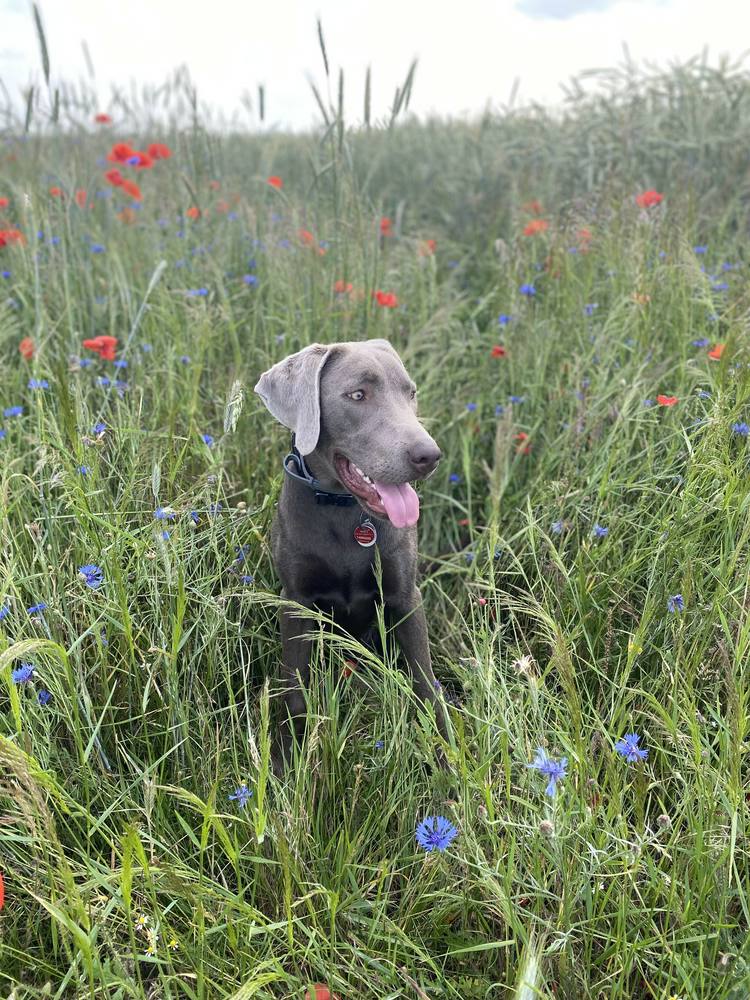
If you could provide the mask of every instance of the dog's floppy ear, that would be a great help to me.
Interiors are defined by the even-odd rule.
[[[317,443],[320,430],[320,375],[330,353],[330,347],[318,344],[313,344],[277,363],[263,374],[254,388],[271,414],[281,423],[294,432],[296,447],[303,456],[313,451]]]

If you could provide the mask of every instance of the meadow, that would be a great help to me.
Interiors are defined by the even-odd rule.
[[[118,92],[103,109],[83,87],[31,94],[25,117],[4,109],[0,153],[0,502],[3,536],[0,591],[0,994],[31,998],[455,998],[746,998],[750,993],[747,772],[750,527],[748,293],[750,72],[699,60],[664,72],[625,65],[572,85],[564,111],[506,106],[475,121],[418,121],[408,113],[411,74],[387,115],[346,123],[338,97],[319,93],[321,128],[309,136],[215,128],[179,75],[157,92]],[[418,384],[420,415],[445,457],[421,490],[421,577],[436,671],[451,709],[451,741],[445,745],[397,666],[320,627],[305,744],[281,781],[268,767],[278,690],[278,590],[267,542],[289,437],[251,392],[262,370],[308,343],[388,337]],[[443,816],[455,833],[427,851],[415,834],[424,819]]]

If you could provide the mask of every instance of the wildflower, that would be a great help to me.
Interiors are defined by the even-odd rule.
[[[97,384],[104,388],[109,388],[112,383],[108,376],[100,376],[97,380]]]
[[[395,293],[391,292],[384,292],[379,290],[375,292],[375,298],[379,306],[387,308],[396,308],[398,305],[398,299]]]
[[[34,675],[35,668],[33,664],[29,663],[22,663],[21,666],[15,669],[11,673],[11,678],[14,684],[22,684],[30,682]]]
[[[542,820],[539,825],[539,832],[544,836],[549,837],[553,836],[554,832],[554,824],[549,820]]]
[[[154,160],[166,159],[171,157],[172,154],[170,148],[166,145],[162,143],[153,143],[148,146],[147,153]]]
[[[254,793],[243,783],[233,793],[228,796],[229,800],[237,801],[240,808],[243,809],[246,807],[248,802]]]
[[[545,777],[550,780],[545,790],[546,794],[551,797],[555,796],[557,782],[563,780],[566,776],[567,758],[562,758],[558,761],[548,757],[543,748],[538,748],[536,752],[536,756],[533,762],[527,766],[532,769],[536,769]]]
[[[639,207],[648,208],[660,204],[664,197],[664,195],[653,189],[650,189],[636,196],[636,203]]]
[[[123,369],[128,367],[128,361],[124,359],[118,359],[114,361],[114,367],[119,369]]]
[[[174,510],[168,507],[164,508],[160,506],[154,511],[154,518],[158,520],[166,520],[171,521],[176,517]]]
[[[142,194],[139,186],[129,179],[125,179],[120,186],[125,193],[129,195],[134,201],[142,201]]]
[[[449,477],[449,481],[452,483],[459,483],[461,480],[461,476],[456,473],[452,473]]]
[[[558,535],[562,533],[563,529],[563,522],[560,520],[552,523],[551,528],[552,533]]]
[[[79,208],[86,208],[87,194],[86,190],[79,189],[75,191],[74,199],[76,203]]]
[[[592,316],[594,312],[598,307],[598,303],[591,303],[584,306],[584,312],[586,316]]]
[[[659,394],[661,395],[657,395],[656,400],[659,405],[669,407],[674,406],[678,401],[678,397],[674,396],[669,396]]]
[[[190,356],[184,355],[180,357],[180,361],[183,365],[187,365],[191,363],[191,359]]]
[[[49,188],[49,193],[52,197],[56,197],[60,198],[64,197],[64,193],[61,187],[57,186],[53,186]]]
[[[123,186],[125,179],[119,170],[114,168],[105,172],[104,176],[108,183],[114,186]]]
[[[609,533],[609,528],[596,523],[592,529],[592,533],[595,537],[600,538],[606,537]]]
[[[208,289],[204,287],[200,288],[194,289],[188,289],[186,293],[189,297],[206,297],[208,294]]]
[[[521,205],[523,210],[535,215],[540,215],[542,212],[542,205],[538,199],[533,199]]]
[[[416,832],[416,839],[418,843],[425,851],[430,852],[436,850],[443,852],[447,849],[458,834],[458,830],[444,816],[431,816],[425,818],[418,826]]]
[[[100,254],[105,252],[105,248],[103,245],[96,243],[91,243],[90,248],[91,252],[95,254]]]
[[[103,583],[103,570],[97,564],[87,564],[79,568],[79,575],[90,589],[98,589]]]
[[[492,348],[490,353],[492,358],[498,358],[505,357],[507,354],[506,348],[500,345],[494,345]]]
[[[77,466],[77,472],[81,475],[85,477],[89,474],[90,470],[88,466],[84,465]]]
[[[420,241],[418,248],[419,256],[425,257],[426,256],[430,256],[434,254],[436,250],[436,239],[428,239],[426,240]]]
[[[9,198],[5,197],[0,197],[0,209],[8,207],[10,203]]]
[[[21,244],[25,243],[25,238],[19,229],[6,229],[4,230],[0,230],[0,248],[13,243]]]
[[[45,379],[41,379],[31,378],[28,382],[28,388],[33,390],[44,389],[49,388],[49,382]]]
[[[473,402],[470,402],[466,404],[466,410],[470,412],[473,412],[477,410],[477,404]]]
[[[516,454],[530,454],[531,450],[531,444],[527,443],[529,435],[525,432],[519,432],[514,435],[514,440],[519,442],[516,448]]]
[[[35,347],[33,339],[29,337],[24,337],[19,344],[19,351],[24,359],[27,361],[31,361],[34,355]]]
[[[118,338],[108,335],[99,335],[99,336],[82,341],[83,347],[91,350],[98,354],[102,360],[113,361],[115,358],[115,350],[118,342]]]
[[[392,223],[391,219],[387,217],[381,217],[380,222],[380,230],[381,236],[385,237],[389,237],[393,236]]]
[[[43,689],[38,692],[37,696],[37,700],[40,706],[45,707],[51,702],[52,696],[50,692],[44,689]]]
[[[384,741],[382,740],[377,740],[374,745],[375,749],[379,750],[384,748]]]
[[[353,286],[351,282],[345,282],[339,278],[334,284],[334,292],[337,294],[343,294],[345,293],[350,294],[353,290]]]
[[[254,576],[250,574],[240,575],[240,582],[244,585],[251,585],[254,581]]]
[[[692,346],[699,348],[708,346],[710,342],[709,338],[698,338],[691,341]]]
[[[667,603],[667,608],[670,613],[681,613],[684,609],[684,597],[680,594],[676,594],[669,597]]]
[[[195,511],[191,511],[190,513],[190,517],[193,523],[197,525],[199,522],[199,516],[197,512]]]
[[[615,750],[621,755],[630,763],[636,763],[647,758],[648,754],[648,749],[640,747],[639,744],[641,737],[635,733],[630,733],[621,738],[615,745]]]
[[[110,162],[126,163],[133,154],[134,152],[128,143],[121,142],[113,145],[106,159]]]
[[[127,164],[133,166],[137,169],[151,168],[153,165],[153,159],[146,153],[139,151],[135,151],[133,155],[127,159]]]
[[[643,401],[643,406],[649,408],[653,406],[654,405],[654,401],[652,399],[648,398]]]
[[[224,505],[220,502],[210,504],[208,510],[209,516],[215,516],[219,514],[222,510]]]
[[[272,175],[267,178],[267,183],[271,186],[279,190],[283,188],[283,182],[282,178],[276,175]]]
[[[178,942],[177,942],[176,938],[172,937],[168,943],[168,948],[173,951],[178,950],[179,946]]]
[[[708,357],[712,360],[720,360],[725,349],[726,344],[717,344],[713,349],[708,352]]]
[[[31,615],[40,614],[47,609],[47,603],[38,603],[27,608],[27,612],[31,617]]]
[[[730,288],[727,282],[716,282],[712,284],[712,290],[716,292],[721,292],[726,291]]]
[[[11,609],[9,604],[4,604],[0,609],[0,621],[4,620],[10,613]]]
[[[201,218],[201,210],[196,206],[191,206],[186,212],[187,217],[194,220]]]
[[[498,403],[495,407],[495,416],[501,416],[504,414],[505,410],[504,406]]]
[[[508,397],[511,404],[518,405],[522,404],[525,400],[524,396],[512,395]]]
[[[707,253],[708,249],[707,245],[697,245],[693,247],[694,254],[699,255],[704,255]]]
[[[213,446],[214,442],[213,436],[209,434],[202,434],[201,437],[203,441],[209,448]]]
[[[112,123],[112,119],[109,114],[103,113],[97,113],[94,118],[94,123],[104,125]]]
[[[7,418],[23,415],[23,407],[18,405],[6,408],[3,411],[3,415]]]
[[[258,285],[258,279],[256,275],[249,273],[243,276],[243,282],[247,285],[253,287]]]
[[[498,317],[498,324],[501,326],[505,326],[512,320],[512,316],[505,314],[500,313]]]
[[[136,920],[136,929],[143,931],[147,930],[150,923],[150,918],[148,915],[140,914]]]
[[[546,220],[540,219],[534,219],[525,226],[522,232],[522,236],[535,236],[548,230],[549,224]]]
[[[731,428],[734,434],[741,436],[746,437],[750,434],[750,425],[744,421],[743,421],[733,423],[732,428]]]

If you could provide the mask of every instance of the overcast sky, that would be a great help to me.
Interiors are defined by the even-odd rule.
[[[104,110],[109,81],[162,82],[170,70],[187,63],[202,99],[230,113],[240,107],[239,96],[263,83],[267,91],[267,122],[284,127],[304,128],[317,117],[307,79],[310,75],[324,88],[325,77],[316,32],[316,14],[322,18],[332,72],[344,67],[349,121],[361,119],[366,66],[373,66],[373,117],[384,115],[414,56],[420,60],[410,109],[419,113],[459,114],[506,102],[516,78],[520,79],[519,99],[556,103],[562,98],[559,84],[581,69],[614,65],[622,61],[622,42],[626,42],[634,59],[663,63],[700,54],[706,45],[713,64],[723,52],[737,58],[750,42],[750,1],[742,0],[477,0],[313,0],[40,0],[54,77],[72,80],[87,75],[81,41],[89,45]],[[0,0],[0,77],[11,92],[41,77],[41,63],[28,0]]]

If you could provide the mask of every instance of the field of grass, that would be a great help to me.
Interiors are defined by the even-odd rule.
[[[6,112],[0,155],[0,408],[2,419],[0,610],[0,995],[28,998],[277,998],[315,996],[390,998],[744,998],[750,995],[750,856],[747,800],[750,511],[748,297],[750,73],[695,63],[660,76],[623,68],[596,97],[573,92],[565,114],[510,109],[472,123],[416,122],[405,115],[352,128],[322,99],[329,125],[313,136],[221,133],[192,113],[178,80],[156,95],[113,99],[110,124],[93,124],[98,108],[82,90],[63,94],[49,122],[45,95],[33,95],[26,124]],[[269,737],[276,723],[278,587],[267,544],[288,436],[251,393],[260,372],[306,343],[388,337],[419,385],[420,415],[445,454],[438,471],[421,489],[421,577],[436,672],[453,707],[447,770],[433,767],[442,745],[433,718],[419,709],[399,668],[323,631],[316,648],[307,740],[283,781],[269,773]],[[165,143],[172,154],[143,168],[106,161],[114,142]],[[458,832],[446,850],[423,851],[414,831],[429,816],[445,816]],[[539,749],[568,765],[552,796],[534,763]],[[648,755],[632,763],[615,745],[634,732]],[[118,338],[113,362],[82,343],[100,336]],[[103,176],[113,167],[141,190],[137,200]],[[376,292],[393,293],[397,305],[379,305]]]

